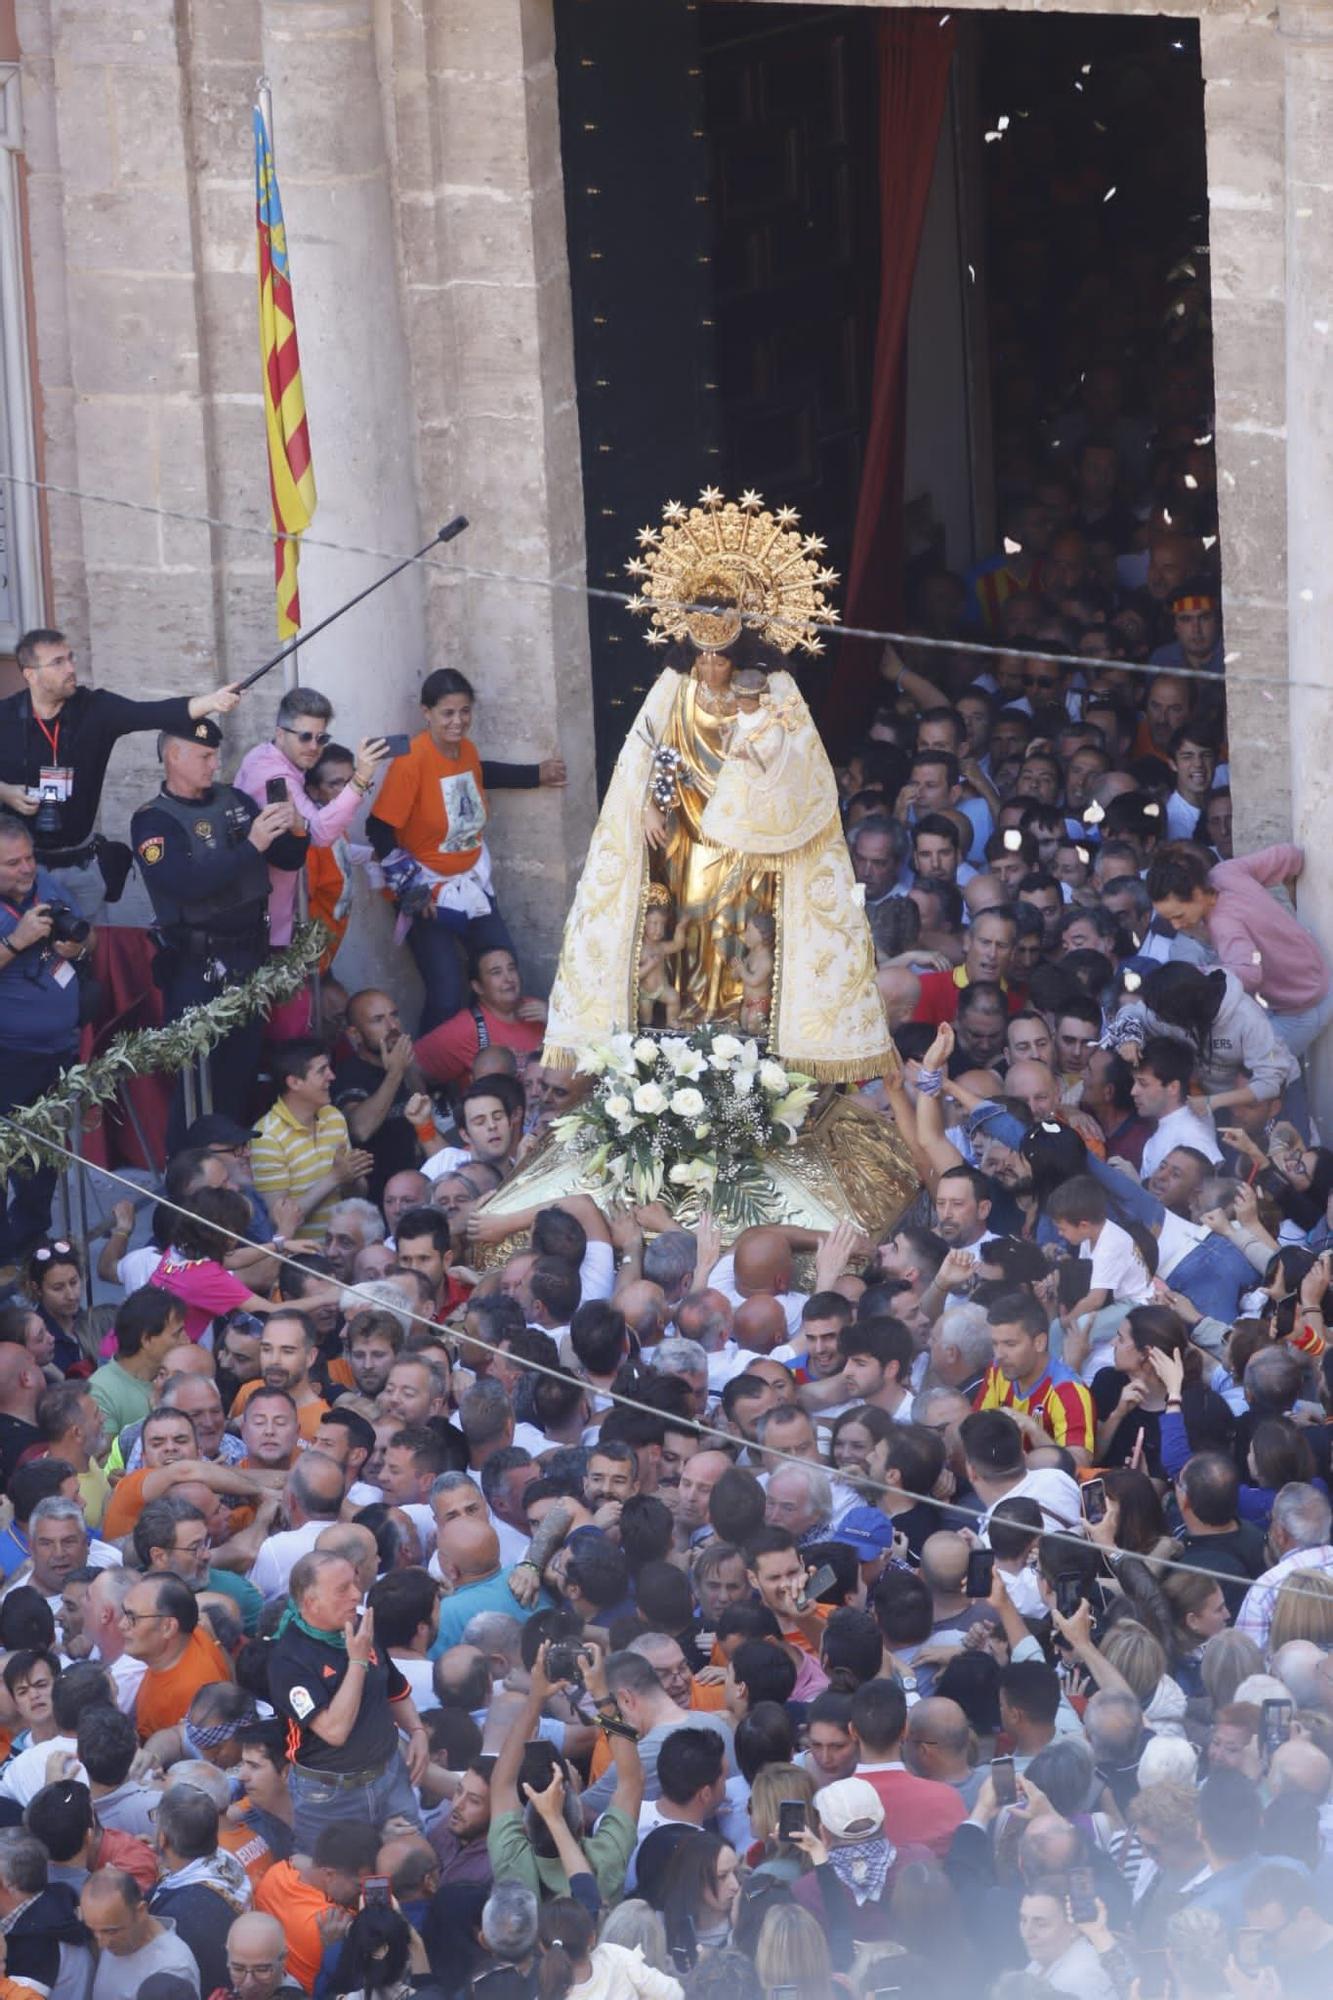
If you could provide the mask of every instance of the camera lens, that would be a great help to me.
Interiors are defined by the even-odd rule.
[[[61,831],[62,820],[61,805],[57,802],[44,798],[39,804],[34,823],[34,832],[44,835],[57,834]]]

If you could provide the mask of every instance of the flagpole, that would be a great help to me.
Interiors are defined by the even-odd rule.
[[[256,100],[267,134],[269,150],[276,171],[276,158],[272,90],[270,81],[265,73],[258,78],[256,86]],[[299,671],[298,662],[299,640],[293,644],[290,652],[283,661],[284,687],[287,691],[299,685]]]

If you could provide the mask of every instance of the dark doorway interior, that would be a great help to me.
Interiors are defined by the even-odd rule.
[[[621,590],[637,533],[669,499],[693,500],[705,482],[795,506],[847,578],[871,399],[880,233],[875,52],[880,8],[719,0],[556,0],[557,52],[590,583]],[[908,455],[909,546],[905,553],[908,614],[934,624],[932,573],[963,570],[996,547],[1016,497],[1071,469],[1071,450],[1088,429],[1116,428],[1126,448],[1115,539],[1136,538],[1154,501],[1215,555],[1206,184],[1197,28],[1179,19],[993,13],[956,18],[958,57],[917,275],[909,346],[908,399],[917,383],[916,447]],[[591,603],[595,727],[603,782],[658,663],[620,604]],[[1120,408],[1093,392],[1114,372]],[[969,413],[943,449],[949,414]],[[968,529],[945,537],[945,517]]]
[[[1196,23],[1177,19],[992,13],[975,17],[976,135],[985,220],[984,269],[997,508],[1039,481],[1046,455],[1064,464],[1093,423],[1107,429],[1106,370],[1118,376],[1121,413],[1113,424],[1129,455],[1121,500],[1142,506],[1150,493],[1175,490],[1177,520],[1202,536],[1216,534],[1213,452],[1192,442],[1211,431],[1212,371],[1203,92]],[[1087,405],[1093,395],[1103,398],[1090,421]]]
[[[722,482],[728,491],[753,485],[770,501],[793,505],[830,546],[829,562],[845,576],[850,550],[869,400],[878,277],[879,204],[875,160],[875,9],[776,7],[710,0],[700,10],[701,51],[711,170]]]

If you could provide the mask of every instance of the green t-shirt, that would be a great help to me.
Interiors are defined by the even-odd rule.
[[[262,1593],[247,1579],[222,1569],[210,1567],[204,1588],[228,1596],[236,1603],[247,1637],[255,1636],[264,1603]]]
[[[568,1896],[570,1883],[560,1859],[538,1856],[528,1838],[521,1810],[508,1810],[492,1818],[488,1835],[488,1849],[495,1881],[518,1880],[540,1897]],[[610,1906],[622,1896],[627,1868],[638,1841],[637,1825],[623,1810],[612,1806],[601,1818],[594,1833],[583,1835],[580,1843],[605,1905]]]
[[[97,1369],[88,1380],[87,1389],[108,1420],[110,1430],[115,1435],[129,1425],[143,1420],[150,1413],[152,1402],[150,1386],[127,1371],[114,1357]]]

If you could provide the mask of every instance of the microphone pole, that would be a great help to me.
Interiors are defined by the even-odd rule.
[[[407,568],[423,559],[438,546],[450,542],[470,526],[467,517],[459,514],[443,526],[429,542],[329,614],[315,625],[302,631],[246,677],[235,684],[237,692],[246,690],[316,636]]]

